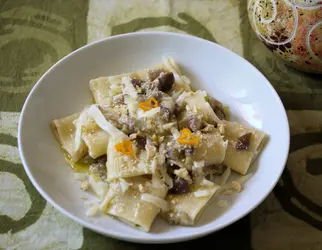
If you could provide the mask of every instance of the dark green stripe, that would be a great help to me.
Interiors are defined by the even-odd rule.
[[[41,215],[44,208],[45,208],[46,202],[34,187],[27,176],[22,165],[20,164],[15,164],[5,161],[0,160],[0,171],[4,172],[8,172],[14,174],[23,181],[27,192],[29,195],[32,202],[31,207],[23,218],[17,221],[13,220],[9,217],[5,215],[0,215],[0,234],[6,233],[11,230],[12,233],[15,233],[24,229],[29,226],[33,224],[38,220]]]
[[[126,23],[120,24],[112,27],[112,35],[116,35],[126,33],[138,31],[144,29],[157,27],[164,26],[169,26],[183,31],[192,35],[200,37],[206,39],[210,41],[216,42],[216,41],[211,32],[202,24],[191,16],[181,11],[177,16],[185,22],[179,22],[171,17],[152,17],[138,18]]]
[[[23,105],[28,93],[22,94],[12,94],[1,91],[1,85],[0,87],[0,99],[1,111],[13,112],[17,112],[21,111]]]
[[[305,133],[307,134],[303,134],[295,135],[291,137],[290,152],[292,152],[296,150],[301,149],[308,146],[315,144],[321,144],[322,142],[322,133]]]
[[[295,110],[322,110],[322,93],[301,93],[283,92],[279,92],[279,94],[281,98],[286,109]],[[322,80],[321,82],[321,89],[322,87]]]
[[[322,159],[318,158],[316,159],[309,159],[307,160],[307,164],[306,169],[308,173],[315,176],[320,175],[322,175],[322,167],[321,169],[322,163]]]
[[[252,59],[252,55],[251,40],[254,36],[254,33],[250,25],[248,18],[247,5],[244,1],[240,1],[239,6],[239,16],[241,21],[240,24],[240,29],[242,41],[243,49],[243,55],[245,59],[250,60]]]
[[[249,215],[248,215],[231,225],[219,231],[201,238],[195,240],[184,242],[164,245],[160,244],[144,244],[130,243],[102,236],[95,233],[88,229],[84,228],[83,232],[84,234],[84,243],[81,249],[82,250],[101,249],[116,250],[120,249],[125,250],[164,250],[165,247],[168,250],[174,250],[187,249],[190,247],[195,249],[199,249],[201,245],[206,245],[210,246],[210,249],[226,249],[251,250],[251,240],[250,219]],[[233,234],[235,240],[226,240],[231,238]]]
[[[18,11],[13,11],[11,16],[4,20],[0,20],[0,36],[6,36],[7,33],[13,34],[13,28],[17,25],[33,27],[44,30],[58,36],[62,36],[68,43],[72,49],[76,49],[87,43],[87,24],[88,0],[53,1],[51,0],[17,0],[13,1],[0,1],[0,12],[3,13],[11,10],[15,8],[20,9],[25,6],[26,10],[21,21],[17,17]],[[50,63],[53,64],[61,58],[57,58],[59,47],[57,49],[52,42],[45,42],[32,34],[29,39],[23,39],[18,35],[11,38],[0,47],[0,76],[8,77],[12,81],[8,82],[0,82],[0,111],[20,111],[26,98],[28,93],[18,94],[13,94],[1,91],[1,86],[11,86],[16,87],[34,83],[43,74],[46,69],[42,69],[32,74],[34,80],[22,80],[27,69],[36,68],[42,64],[45,56],[50,56]],[[40,217],[46,205],[46,201],[41,196],[31,183],[26,174],[22,165],[0,160],[0,171],[12,173],[22,180],[24,184],[32,202],[31,207],[23,218],[17,221],[12,220],[9,216],[0,215],[0,234],[6,233],[10,231],[14,233],[21,231],[34,224]],[[17,146],[17,142],[15,138],[4,134],[0,134],[0,143]],[[54,25],[61,25],[60,19],[52,16],[52,14],[65,18],[67,24],[64,31],[49,27],[47,23]],[[31,16],[27,11],[31,8],[36,11],[40,10],[36,18],[43,21],[41,26],[33,21],[35,16]],[[12,24],[12,29],[4,29],[4,24]],[[39,13],[43,11],[46,13]]]
[[[290,172],[287,167],[283,172],[282,179],[284,184],[282,186],[279,182],[274,189],[274,193],[276,197],[279,201],[285,211],[299,219],[304,221],[317,229],[322,230],[322,221],[320,221],[308,214],[295,204],[293,203],[292,199],[295,199],[309,210],[315,213],[320,216],[322,215],[322,207],[317,204],[299,192],[295,186]]]
[[[18,147],[17,146],[17,139],[14,137],[10,135],[2,134],[0,132],[0,143],[3,144],[14,146]]]

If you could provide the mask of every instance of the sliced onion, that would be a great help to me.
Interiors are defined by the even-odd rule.
[[[168,202],[163,199],[159,198],[159,197],[148,194],[142,194],[141,197],[141,199],[145,201],[153,204],[158,207],[163,211],[167,211],[169,210],[169,206]]]

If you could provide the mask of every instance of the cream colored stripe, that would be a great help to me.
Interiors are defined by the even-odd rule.
[[[18,220],[22,219],[31,207],[31,201],[27,191],[23,182],[23,181],[14,174],[6,172],[0,172],[0,215],[5,215],[9,216],[12,220]]]
[[[290,125],[291,134],[294,135],[306,133],[322,132],[322,111],[306,110],[288,110],[287,113]]]
[[[0,160],[3,160],[18,164],[18,163],[22,163],[21,162],[19,155],[19,152],[18,148],[10,145],[0,144]]]
[[[18,124],[20,113],[18,112],[0,112],[0,133],[1,133],[17,137]]]
[[[80,249],[83,243],[84,238],[83,234],[83,230],[81,225],[67,218],[49,204],[48,203],[43,211],[41,216],[36,222],[25,229],[13,234],[10,231],[4,234],[0,234],[0,249],[14,250],[19,249],[29,250],[42,249],[63,249],[70,250],[75,249]],[[94,247],[91,249],[101,249],[98,247]],[[108,247],[104,248],[105,249],[109,249]]]
[[[194,28],[195,24],[194,19],[207,29],[212,35],[218,43],[242,55],[243,53],[243,41],[239,27],[246,17],[246,11],[241,15],[239,8],[240,3],[236,0],[205,0],[201,1],[181,0],[172,1],[168,0],[108,0],[89,0],[89,9],[87,18],[88,42],[89,43],[112,35],[113,26],[124,25],[128,27],[122,31],[127,32],[131,31],[131,21],[136,20],[136,24],[132,24],[132,28],[141,31],[167,31],[200,35],[200,30]],[[172,27],[163,22],[165,16],[177,24],[177,27]],[[153,23],[157,23],[159,20],[161,26],[154,27]],[[182,14],[188,16],[188,19],[182,19]],[[150,28],[147,22],[152,22]],[[146,21],[141,19],[146,17]]]

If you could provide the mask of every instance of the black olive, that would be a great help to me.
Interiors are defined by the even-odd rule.
[[[137,136],[135,139],[136,145],[137,143],[138,148],[142,150],[145,149],[146,142],[146,138],[145,137]]]
[[[175,104],[174,112],[174,116],[177,117],[180,115],[180,108],[178,104]]]
[[[189,192],[189,185],[187,181],[181,178],[178,178],[173,181],[173,185],[172,189],[168,190],[172,193],[175,194],[184,194]]]
[[[172,72],[168,73],[166,73],[162,75],[162,76],[158,78],[159,82],[158,89],[159,87],[159,90],[164,92],[167,91],[171,90],[172,87],[174,83],[174,76]]]
[[[252,134],[250,131],[249,133],[247,133],[239,137],[237,140],[235,147],[236,150],[248,150],[250,146],[250,141]]]
[[[107,160],[107,155],[102,155],[104,156],[101,156],[95,159],[95,162],[100,163],[104,163],[105,164]]]
[[[149,78],[152,82],[153,81],[160,76],[161,72],[163,72],[163,70],[161,69],[157,69],[159,70],[153,70],[149,72]]]
[[[132,79],[131,81],[134,87],[141,87],[142,82],[138,79]]]

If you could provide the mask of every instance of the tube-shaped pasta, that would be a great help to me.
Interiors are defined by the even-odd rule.
[[[134,155],[126,155],[116,150],[115,146],[116,142],[114,139],[110,138],[107,151],[108,160],[107,161],[107,179],[110,181],[119,178],[124,178],[138,176],[146,174],[152,174],[151,162],[149,162],[146,151],[141,151],[138,156]]]
[[[115,216],[119,219],[146,232],[148,232],[155,218],[160,211],[160,207],[152,202],[142,199],[142,196],[147,195],[152,197],[156,197],[156,200],[163,199],[167,193],[167,189],[165,185],[156,187],[153,187],[152,183],[148,179],[141,177],[133,177],[135,178],[121,179],[111,182],[109,191],[107,195],[107,202],[102,204],[101,209],[106,213]]]
[[[224,162],[224,164],[231,168],[233,170],[241,174],[246,174],[250,166],[260,152],[265,141],[266,135],[265,133],[256,129],[249,127],[243,125],[235,122],[224,121],[225,139],[228,139],[228,144],[226,156]],[[236,143],[239,137],[246,134],[250,133],[252,134],[250,138],[249,148],[246,150],[236,150]]]
[[[85,156],[87,152],[87,148],[83,140],[81,140],[80,144],[77,150],[75,150],[75,135],[76,129],[74,123],[75,120],[79,118],[80,113],[77,113],[72,115],[58,119],[53,120],[51,124],[53,132],[57,139],[60,143],[62,148],[68,153],[71,158],[72,162],[76,162]]]
[[[197,147],[195,148],[195,152],[192,156],[192,160],[195,161],[199,161],[203,160],[205,161],[205,165],[219,164],[223,162],[225,158],[227,145],[220,135],[216,133],[196,133],[199,139],[199,143]]]
[[[91,132],[87,132],[83,133],[82,138],[88,148],[88,154],[94,159],[98,157],[106,154],[109,137],[108,133],[105,131],[101,129],[97,129]]]
[[[201,215],[203,210],[210,201],[215,194],[220,188],[217,184],[212,186],[202,186],[193,188],[189,193],[183,194],[168,194],[166,198],[170,205],[169,211],[161,213],[161,217],[165,219],[170,223],[175,224],[186,225],[190,226],[195,225],[198,220],[199,216]]]

